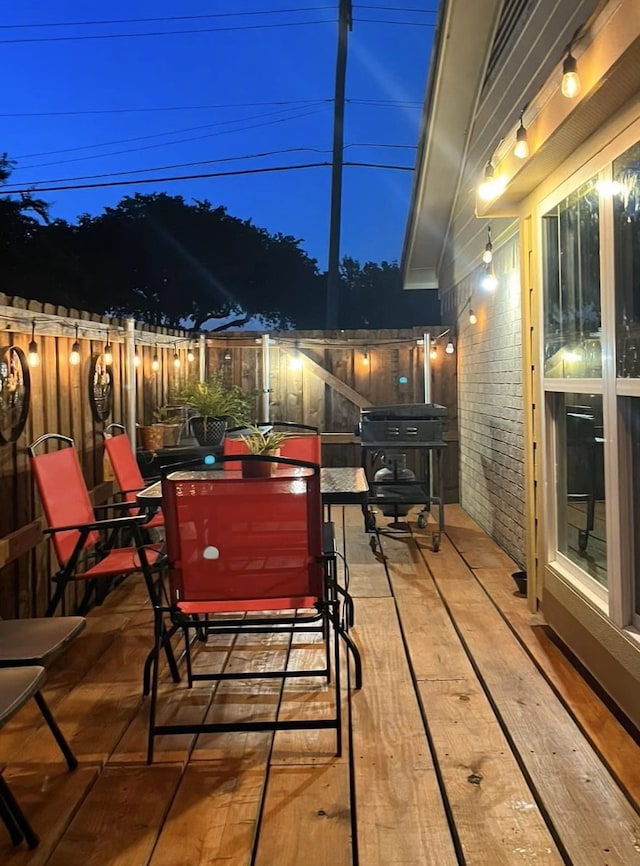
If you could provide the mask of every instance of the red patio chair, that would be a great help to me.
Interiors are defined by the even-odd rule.
[[[136,503],[136,493],[148,486],[150,480],[144,480],[133,451],[131,442],[124,426],[117,424],[111,424],[105,429],[104,447],[110,462],[121,493],[127,502]],[[145,529],[160,528],[164,526],[164,518],[161,511],[156,511],[145,523]],[[121,430],[120,435],[108,435],[110,430]],[[134,514],[140,513],[140,509],[135,508],[129,513]]]
[[[57,585],[45,614],[51,617],[62,600],[66,586],[81,581],[85,588],[84,595],[78,607],[78,613],[85,614],[94,594],[99,602],[104,596],[96,591],[98,582],[106,583],[139,571],[143,573],[151,599],[155,598],[156,590],[153,575],[162,563],[159,545],[144,545],[140,528],[145,516],[130,516],[97,520],[88,493],[73,440],[58,434],[45,434],[29,446],[30,460],[48,526],[45,532],[51,534],[59,569],[52,579]],[[119,529],[126,529],[132,533],[136,545],[120,548],[114,547]],[[41,445],[55,444],[59,446],[57,450],[36,454]]]
[[[195,680],[245,679],[259,677],[316,676],[334,680],[333,714],[329,718],[215,723],[157,724],[158,658],[163,643],[162,626],[164,609],[156,607],[156,636],[149,723],[148,762],[153,760],[154,736],[167,734],[294,729],[332,728],[336,730],[337,754],[341,749],[340,676],[339,644],[342,630],[337,592],[329,585],[336,570],[328,567],[331,556],[324,553],[319,465],[281,458],[262,458],[264,462],[281,464],[273,476],[244,478],[240,470],[221,472],[205,468],[188,471],[170,471],[162,480],[169,576],[169,616],[180,628],[204,630],[208,633],[232,633],[311,628],[322,631],[325,639],[325,661],[322,667],[308,671],[236,672],[194,672],[187,652],[188,686]],[[237,460],[237,464],[261,459],[254,456],[242,456]]]
[[[271,427],[284,430],[292,434],[280,445],[280,456],[283,457],[317,464],[321,465],[321,437],[317,427],[291,422],[265,422],[255,425],[261,427]],[[248,449],[241,436],[242,426],[229,430],[223,441],[223,456],[248,454]],[[240,469],[240,463],[236,461],[230,461],[224,464],[224,469],[235,470]]]

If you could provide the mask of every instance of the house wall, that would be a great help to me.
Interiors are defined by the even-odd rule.
[[[460,502],[463,507],[517,563],[523,565],[526,558],[521,328],[521,310],[517,235],[513,235],[494,255],[494,267],[499,283],[495,291],[489,292],[482,288],[483,267],[478,267],[458,284],[448,295],[449,311],[457,320],[458,396],[460,464]],[[470,308],[477,315],[477,324],[469,323]]]

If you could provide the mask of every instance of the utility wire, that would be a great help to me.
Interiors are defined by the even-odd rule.
[[[127,170],[121,170],[85,176],[77,176],[42,180],[22,181],[22,185],[34,186],[39,184],[68,183],[83,180],[95,180],[133,174],[141,174],[153,172],[165,171],[202,165],[207,165],[260,158],[297,152],[331,153],[331,148],[324,148],[317,146],[300,146],[265,152],[259,152],[251,154],[222,157],[214,159],[200,160],[183,163]],[[415,150],[415,146],[407,145],[357,143],[345,144],[344,149],[354,147],[410,149]]]
[[[100,154],[94,154],[68,159],[28,165],[13,169],[13,173],[32,168],[66,164],[121,155],[175,145],[182,143],[188,143],[236,133],[303,118],[321,113],[325,107],[284,118],[277,118],[273,120],[225,130],[220,130],[202,135],[184,138],[169,142],[163,142],[136,147]]]
[[[39,37],[31,37],[4,39],[0,39],[0,44],[24,44],[98,40],[136,38],[164,36],[187,35],[220,32],[255,30],[263,30],[277,28],[337,23],[334,19],[311,21],[287,22],[272,24],[240,25],[236,26],[191,29],[183,30],[152,31],[133,33],[90,34],[73,36]]]
[[[71,148],[65,148],[57,150],[18,155],[12,155],[12,160],[26,159],[79,151],[158,138],[165,136],[176,135],[188,132],[204,130],[232,123],[237,123],[269,116],[280,113],[286,109],[264,115],[258,115],[237,119],[232,119],[199,126],[183,128],[134,137],[78,146]],[[306,102],[310,106],[321,104],[325,100],[312,101],[310,100]]]
[[[107,19],[101,20],[86,20],[82,21],[15,24],[0,25],[0,30],[9,29],[29,29],[51,27],[84,26],[131,23],[154,23],[168,21],[198,20],[220,18],[248,16],[256,16],[314,11],[333,10],[334,6],[314,6],[312,7],[302,7],[290,9],[276,9],[257,11],[247,11],[193,15],[140,18]]]
[[[158,112],[215,110],[231,108],[249,107],[273,105],[300,105],[323,102],[333,103],[332,97],[314,100],[289,100],[277,101],[215,104],[184,106],[148,107],[128,108],[76,110],[37,112],[0,112],[0,117],[45,117],[91,115]],[[353,105],[366,105],[378,107],[418,107],[423,104],[418,101],[361,99],[347,98],[346,102]]]
[[[39,187],[35,189],[31,187],[9,189],[1,188],[6,195],[12,195],[59,191],[84,190],[99,188],[107,188],[155,183],[161,184],[181,181],[240,176],[293,171],[312,168],[330,167],[332,162],[321,162],[286,166],[246,169],[224,172],[201,173],[192,175],[174,176],[166,178],[144,178],[116,181],[109,181],[90,184],[79,184],[60,186]],[[405,171],[412,172],[414,167],[360,162],[344,162],[345,166]]]

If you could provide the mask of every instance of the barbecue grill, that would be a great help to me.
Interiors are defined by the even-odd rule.
[[[447,408],[438,404],[420,403],[366,408],[362,410],[358,432],[361,440],[362,461],[369,485],[369,494],[364,510],[366,531],[376,532],[376,516],[371,506],[377,506],[386,516],[392,516],[394,525],[398,525],[398,517],[406,515],[409,505],[423,505],[416,522],[424,529],[432,505],[438,505],[438,526],[432,535],[433,551],[439,550],[441,534],[444,530],[444,500],[442,464],[442,453],[446,445],[443,438],[447,423]],[[417,475],[406,469],[407,452],[416,456]]]

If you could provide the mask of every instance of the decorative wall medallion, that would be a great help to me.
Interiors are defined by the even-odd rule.
[[[22,432],[26,423],[30,404],[30,377],[28,365],[25,355],[21,349],[13,346],[0,348],[0,446],[16,441]]]
[[[96,421],[105,421],[111,413],[112,405],[112,374],[111,369],[105,362],[103,353],[92,356],[89,372],[89,399],[92,415]]]

